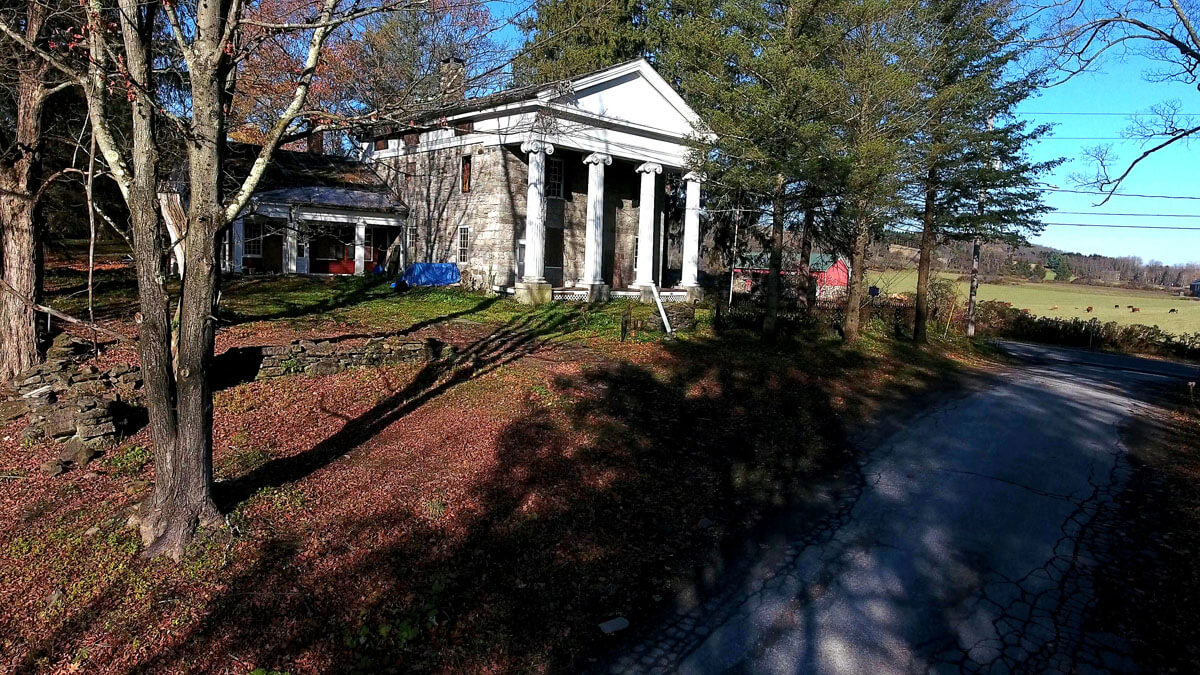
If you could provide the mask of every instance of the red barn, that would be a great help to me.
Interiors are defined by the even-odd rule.
[[[818,296],[822,298],[829,298],[845,292],[849,279],[849,268],[843,259],[832,254],[813,254],[810,258],[810,273],[817,282]],[[769,272],[768,254],[764,252],[743,255],[734,270],[734,291],[739,292],[750,292],[758,284],[763,282]],[[784,259],[781,274],[786,277],[798,274],[801,267],[798,257],[794,254],[787,254]]]
[[[844,260],[831,254],[814,254],[810,259],[810,270],[817,283],[819,296],[823,297],[840,292],[848,286],[850,269]]]

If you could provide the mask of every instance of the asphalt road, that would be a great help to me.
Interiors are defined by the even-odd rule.
[[[613,672],[756,673],[1074,672],[1138,672],[1127,645],[1116,636],[1097,631],[1088,620],[1095,604],[1091,580],[1117,533],[1112,523],[1113,499],[1130,473],[1119,431],[1152,406],[1156,390],[1200,378],[1200,369],[1182,364],[1007,342],[1002,346],[1022,362],[971,394],[936,405],[867,452],[850,476],[820,491],[809,508],[753,547],[755,552],[717,572],[712,589],[650,625],[640,627],[605,670]]]

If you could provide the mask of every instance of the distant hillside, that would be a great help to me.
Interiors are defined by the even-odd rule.
[[[1169,266],[1155,260],[1145,261],[1135,256],[1117,257],[1069,252],[1038,245],[1016,247],[992,243],[981,248],[980,273],[986,277],[1014,276],[1034,280],[1052,279],[1091,284],[1175,288],[1183,287],[1200,278],[1200,263]],[[871,247],[869,266],[873,268],[895,269],[915,266],[919,242],[918,234],[906,232],[890,232]],[[971,270],[971,246],[969,242],[950,242],[938,248],[934,264],[936,270],[965,273]]]

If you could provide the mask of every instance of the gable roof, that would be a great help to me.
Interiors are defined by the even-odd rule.
[[[468,118],[477,113],[526,104],[536,104],[542,107],[609,120],[623,121],[631,125],[657,128],[672,120],[663,120],[663,113],[669,112],[687,127],[670,129],[681,136],[705,128],[700,117],[653,67],[645,58],[639,58],[578,76],[542,84],[522,86],[461,101],[436,105],[416,115],[407,125],[397,124],[379,125],[361,137],[379,139],[400,136],[407,132],[444,126],[456,118]],[[603,93],[621,85],[634,82],[641,92],[661,101],[662,105],[655,107],[654,102],[644,95],[637,98],[632,105],[605,98]]]
[[[758,252],[746,252],[739,256],[737,267],[747,269],[769,269],[769,252],[765,251]],[[826,272],[840,260],[840,256],[830,253],[814,253],[810,255],[809,264],[810,272],[815,273]],[[802,259],[798,252],[786,251],[783,257],[783,269],[798,268]]]
[[[372,166],[344,157],[276,149],[256,189],[252,199],[257,202],[269,202],[371,212],[406,213],[408,208]],[[227,189],[236,189],[247,176],[260,148],[251,144],[231,143],[228,147],[224,168]]]

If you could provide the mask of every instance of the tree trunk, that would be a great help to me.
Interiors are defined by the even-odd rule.
[[[15,117],[16,125],[13,147],[0,165],[0,276],[12,289],[0,291],[0,383],[8,381],[38,361],[36,317],[30,303],[39,301],[41,274],[38,230],[35,220],[34,182],[38,173],[45,101],[48,96],[46,81],[48,67],[39,59],[23,54],[17,76]],[[49,9],[43,3],[29,2],[25,19],[25,36],[37,41]]]
[[[4,280],[13,290],[0,290],[0,383],[9,381],[38,361],[36,324],[34,312],[29,302],[33,302],[36,295],[36,232],[34,224],[32,203],[27,195],[14,190],[10,192],[9,181],[5,180],[0,186],[0,253],[3,257],[1,271]]]
[[[935,225],[935,213],[937,193],[934,187],[936,176],[935,170],[931,168],[928,173],[928,181],[924,205],[923,224],[918,263],[918,274],[915,305],[915,315],[913,341],[919,345],[928,342],[927,330],[928,314],[928,284],[933,250],[936,240],[934,231]]]
[[[847,305],[842,326],[843,338],[848,344],[856,341],[860,333],[861,313],[864,298],[866,295],[864,286],[866,253],[869,240],[869,230],[866,223],[857,223],[851,254],[851,266],[847,298]]]
[[[222,520],[212,498],[212,392],[208,375],[212,367],[215,334],[214,313],[218,277],[216,247],[217,234],[225,225],[220,189],[221,149],[224,127],[221,121],[221,95],[217,73],[197,66],[192,73],[193,136],[188,145],[190,196],[183,246],[183,281],[179,300],[174,377],[176,418],[174,442],[163,452],[156,452],[156,480],[154,496],[143,514],[142,531],[148,557],[164,553],[178,560],[198,526],[215,526]],[[165,377],[170,380],[172,373],[167,359]],[[156,258],[161,269],[161,250]]]
[[[817,290],[815,280],[811,274],[810,260],[812,255],[813,241],[815,230],[815,209],[810,206],[805,210],[800,255],[800,284],[803,295],[804,309],[806,313],[810,313],[815,306]]]
[[[780,302],[785,211],[784,194],[785,178],[781,173],[777,178],[777,186],[773,204],[771,239],[771,245],[769,257],[769,269],[767,281],[767,303],[763,326],[763,338],[768,341],[776,339],[778,328],[778,314]]]

